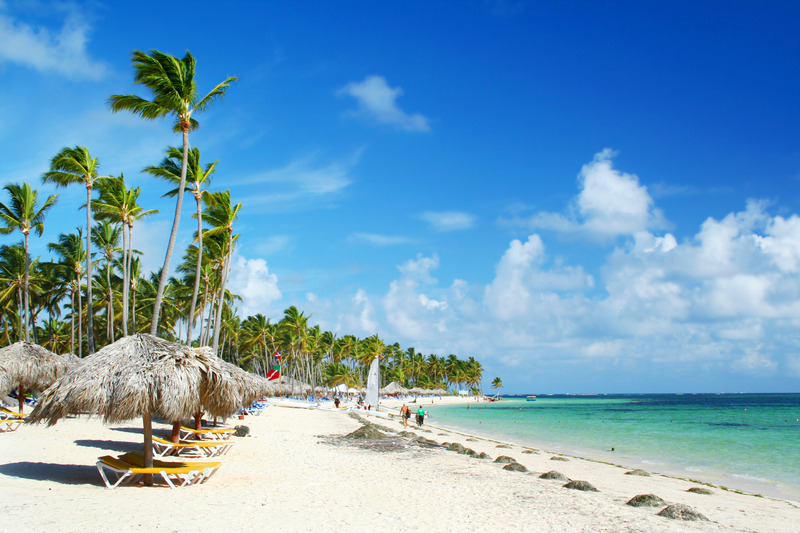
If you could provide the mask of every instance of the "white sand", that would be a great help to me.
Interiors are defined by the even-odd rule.
[[[499,449],[490,440],[466,441],[467,437],[437,430],[419,434],[437,441],[459,442],[481,453],[512,456],[537,475],[503,471],[500,465],[436,448],[403,447],[404,439],[393,437],[395,451],[377,451],[335,438],[360,427],[359,422],[342,413],[271,407],[260,416],[245,418],[253,436],[238,439],[219,472],[205,484],[174,490],[162,487],[123,487],[113,490],[105,489],[94,465],[98,455],[141,450],[141,423],[136,421],[116,427],[103,426],[99,420],[67,419],[52,428],[24,426],[15,432],[0,434],[0,492],[4,505],[0,529],[17,533],[51,531],[84,533],[105,530],[130,531],[309,531],[432,531],[437,532],[506,531],[577,532],[724,531],[795,532],[800,524],[800,507],[790,502],[714,490],[712,497],[685,492],[691,482],[658,476],[648,478],[625,475],[619,467],[575,459],[564,462],[551,461],[549,454],[521,454],[523,448]],[[670,503],[686,503],[708,517],[711,522],[678,522],[654,515],[660,508],[633,508],[624,504],[633,495],[653,492]],[[537,479],[538,473],[554,470],[593,484],[601,492],[589,493],[564,489],[561,482]],[[399,422],[379,422],[401,430]]]

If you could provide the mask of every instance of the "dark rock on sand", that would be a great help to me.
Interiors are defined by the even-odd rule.
[[[408,438],[416,438],[416,434],[412,432],[406,431],[402,431],[397,434],[400,436]]]
[[[652,494],[642,494],[634,497],[626,503],[629,505],[635,507],[660,507],[666,505],[665,501],[656,495]]]
[[[438,433],[439,436],[445,436],[448,434],[444,433]]]
[[[537,454],[539,453],[533,450],[532,450],[527,449],[522,451],[523,454]]]
[[[639,469],[635,469],[624,473],[627,475],[633,475],[646,477],[650,477],[649,473],[643,470]]]
[[[464,454],[470,456],[470,457],[474,457],[477,456],[477,452],[469,448],[465,448]]]
[[[239,426],[235,426],[235,435],[238,437],[245,437],[249,435],[250,431],[249,426],[240,425]]]
[[[575,480],[564,485],[562,487],[576,490],[595,492],[599,492],[599,490],[597,489],[587,481]]]
[[[539,478],[544,479],[563,481],[567,481],[567,477],[563,474],[555,470],[540,474]]]
[[[447,445],[447,449],[450,451],[454,451],[458,453],[462,453],[463,454],[465,450],[465,447],[459,443],[451,443]]]
[[[429,439],[419,436],[421,437],[417,437],[413,440],[419,443],[435,446],[436,446],[440,445],[436,441]]]
[[[480,459],[491,459],[491,456],[484,452],[482,452],[474,456],[475,458]]]
[[[516,463],[516,461],[514,458],[507,456],[501,455],[494,460],[495,463]]]
[[[387,438],[387,435],[378,430],[373,424],[367,424],[345,436],[345,438],[354,439],[380,439]]]
[[[565,457],[559,456],[554,456],[549,459],[551,460],[558,461],[562,461],[566,462],[570,460],[569,459]]]
[[[689,506],[682,504],[673,504],[665,508],[656,515],[667,518],[691,521],[709,521],[706,517]]]
[[[512,471],[519,472],[528,472],[528,470],[525,466],[515,462],[514,463],[510,463],[505,465],[502,469]]]
[[[510,449],[511,447],[511,446],[504,444],[500,444],[496,445],[496,448],[503,448]]]
[[[715,493],[709,489],[700,487],[692,487],[687,490],[687,492],[690,492],[705,495],[712,495]]]
[[[471,438],[467,438],[466,441],[472,442],[476,442],[479,440],[477,439]]]

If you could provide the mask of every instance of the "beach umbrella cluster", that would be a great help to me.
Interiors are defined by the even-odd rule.
[[[203,410],[212,416],[225,418],[236,412],[246,400],[260,396],[261,381],[241,375],[215,356],[210,348],[197,349],[167,341],[151,335],[137,334],[122,339],[101,349],[72,368],[45,391],[28,419],[32,423],[46,421],[50,427],[69,414],[101,414],[106,423],[116,423],[140,417],[143,418],[145,466],[152,466],[152,435],[151,420],[153,415],[172,421],[190,417]]]
[[[0,349],[0,396],[6,396],[12,389],[17,388],[19,403],[19,412],[23,413],[23,399],[25,392],[35,390],[44,390],[62,376],[72,367],[76,366],[81,360],[72,354],[62,355],[56,354],[34,343],[21,341]]]

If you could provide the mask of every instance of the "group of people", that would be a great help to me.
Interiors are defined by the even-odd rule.
[[[403,422],[404,427],[407,428],[408,426],[408,420],[411,416],[411,412],[409,407],[404,403],[400,411],[401,418]],[[428,412],[424,408],[420,406],[416,412],[416,420],[418,427],[422,427],[424,422],[424,418],[428,416]]]

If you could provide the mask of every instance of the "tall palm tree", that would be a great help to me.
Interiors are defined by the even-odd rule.
[[[154,305],[150,333],[156,335],[163,296],[167,282],[170,261],[177,235],[187,172],[187,165],[189,146],[189,132],[199,128],[199,123],[191,116],[207,109],[214,101],[223,97],[227,89],[237,78],[229,77],[202,97],[198,94],[195,81],[195,59],[188,51],[182,59],[152,49],[149,54],[138,50],[132,53],[135,84],[145,85],[153,94],[153,101],[134,95],[110,95],[109,104],[113,112],[128,111],[147,120],[152,120],[170,115],[174,116],[175,120],[173,131],[182,133],[183,142],[181,176],[177,196],[175,216]]]
[[[491,387],[494,389],[502,388],[503,387],[503,383],[501,378],[499,377],[495,377],[491,383]]]
[[[29,341],[30,310],[29,305],[29,283],[30,271],[29,234],[32,230],[39,236],[43,234],[44,220],[48,211],[57,203],[58,195],[53,195],[48,198],[41,207],[37,205],[38,192],[32,189],[28,183],[21,184],[8,184],[3,188],[9,193],[10,201],[9,206],[0,202],[0,221],[5,226],[0,228],[0,234],[8,234],[18,230],[22,232],[24,236],[25,262],[25,273],[23,290],[24,294],[24,328],[25,340]]]
[[[94,354],[94,334],[92,301],[91,228],[91,213],[89,207],[91,203],[93,186],[106,178],[98,176],[99,163],[97,158],[92,158],[87,148],[80,146],[73,148],[64,148],[55,155],[51,161],[50,171],[43,174],[42,179],[44,183],[54,183],[61,188],[78,183],[83,183],[87,189],[86,220],[86,268],[88,312],[87,317],[87,350],[89,355]]]
[[[15,245],[0,245],[0,284],[3,288],[0,294],[0,303],[6,304],[4,309],[8,327],[13,321],[17,330],[16,340],[23,340],[23,327],[22,323],[23,307],[23,290],[27,265],[27,259],[23,242]],[[12,307],[12,303],[15,299],[16,303],[16,313]]]
[[[202,267],[203,233],[202,211],[201,207],[203,196],[207,191],[203,189],[204,185],[210,184],[211,176],[216,170],[217,161],[207,164],[204,169],[200,162],[200,150],[195,146],[189,152],[186,173],[186,178],[189,182],[187,191],[193,194],[196,202],[198,226],[197,239],[198,239],[196,265],[194,279],[194,289],[188,318],[189,322],[187,333],[187,344],[191,343],[192,332],[194,328],[194,320],[197,301],[200,285],[200,272]],[[167,155],[158,166],[148,166],[143,171],[160,178],[177,187],[166,193],[163,197],[175,197],[179,192],[181,181],[182,167],[177,164],[183,154],[178,148],[170,146],[167,150]]]
[[[82,318],[81,283],[83,263],[86,259],[86,253],[83,245],[82,228],[77,228],[77,233],[59,234],[58,243],[48,244],[48,249],[59,256],[59,261],[74,277],[70,283],[72,324],[71,328],[73,333],[72,338],[71,353],[75,353],[74,342],[75,310],[78,309],[78,356],[82,358]],[[74,300],[77,293],[77,308]]]
[[[120,225],[112,224],[106,221],[102,221],[92,229],[92,241],[101,251],[106,264],[106,296],[107,304],[106,317],[107,339],[109,343],[115,342],[114,333],[114,321],[113,290],[111,276],[112,266],[116,253],[120,251],[118,247],[122,229]]]
[[[221,329],[221,320],[223,305],[223,298],[232,256],[234,238],[233,233],[233,224],[237,219],[242,203],[231,205],[230,190],[207,195],[207,206],[206,221],[213,227],[206,231],[206,235],[211,236],[224,234],[228,236],[224,267],[222,273],[219,304],[214,325],[214,335],[212,349],[217,353],[219,336]]]
[[[127,189],[124,180],[124,175],[120,174],[119,178],[112,178],[104,181],[99,188],[100,195],[98,199],[92,201],[92,209],[97,220],[106,220],[122,224],[123,249],[122,260],[123,285],[122,298],[122,312],[123,336],[128,336],[129,312],[129,297],[131,278],[130,273],[133,250],[132,245],[132,232],[135,222],[140,219],[151,216],[159,212],[155,209],[147,210],[138,205],[137,201],[141,191],[140,187]],[[127,236],[125,231],[127,227]]]

